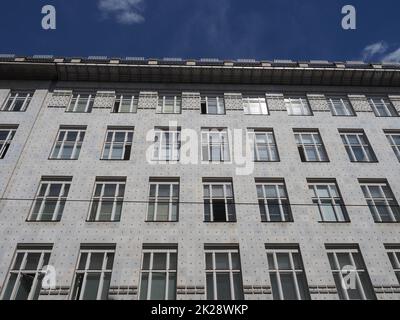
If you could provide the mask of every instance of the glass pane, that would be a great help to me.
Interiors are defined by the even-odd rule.
[[[20,278],[20,282],[18,290],[15,297],[15,300],[27,300],[29,296],[30,292],[32,288],[32,284],[34,279],[35,274],[22,274]]]
[[[242,284],[242,280],[241,275],[240,273],[234,273],[233,276],[233,284],[235,296],[235,300],[240,300],[244,299]]]
[[[142,273],[140,289],[140,300],[147,300],[148,288],[148,282],[149,274],[147,273]]]
[[[166,253],[154,253],[153,256],[153,270],[166,270]]]
[[[11,274],[8,281],[7,286],[4,292],[3,296],[3,300],[9,300],[11,297],[12,292],[14,288],[17,276],[16,274]]]
[[[85,286],[82,299],[85,300],[96,300],[98,291],[101,273],[88,273],[90,274],[86,274],[86,279]]]
[[[29,253],[27,256],[26,264],[24,268],[24,270],[37,270],[39,266],[40,256],[41,258],[41,253]]]
[[[212,253],[206,253],[206,270],[213,270],[213,264]]]
[[[110,284],[111,278],[111,273],[105,273],[103,276],[103,285],[100,299],[103,300],[108,300],[108,296]]]
[[[234,270],[238,270],[242,269],[240,267],[240,258],[238,253],[233,253],[231,254],[232,264],[232,269]]]
[[[228,253],[215,253],[215,259],[216,269],[219,270],[229,270],[229,257]]]
[[[292,273],[281,273],[280,276],[283,294],[285,300],[295,300],[299,299],[297,297],[296,290],[294,282],[295,280]]]
[[[102,268],[104,256],[104,253],[91,253],[90,258],[89,269],[92,270],[101,270]]]
[[[214,300],[214,288],[213,275],[212,273],[208,273],[206,274],[206,278],[207,296],[207,300]]]
[[[276,254],[279,270],[290,270],[292,269],[290,263],[289,254],[287,253],[278,253]]]
[[[230,281],[229,273],[218,273],[216,274],[217,288],[217,299],[220,300],[231,300],[232,298],[231,294]]]
[[[152,300],[165,300],[166,286],[166,273],[163,273],[153,272],[152,275],[151,289],[150,298]]]
[[[176,298],[176,273],[171,273],[169,274],[168,291],[168,296],[167,294],[168,300],[175,300]]]

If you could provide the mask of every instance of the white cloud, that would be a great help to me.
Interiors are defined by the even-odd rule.
[[[386,43],[384,41],[380,41],[369,45],[364,48],[362,52],[363,60],[368,60],[372,58],[382,54],[386,51],[388,47]]]
[[[385,55],[382,59],[383,62],[389,62],[400,63],[400,48],[398,48],[398,49],[392,52]]]
[[[125,24],[131,24],[144,22],[145,19],[141,13],[142,11],[143,0],[98,0],[98,9],[103,13],[105,17],[114,17],[118,23]]]

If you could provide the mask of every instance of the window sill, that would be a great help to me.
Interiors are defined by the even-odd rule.
[[[323,224],[349,224],[352,222],[350,221],[318,221],[318,223]]]
[[[262,221],[261,219],[261,223],[264,224],[287,224],[294,223],[294,220],[284,221]]]
[[[25,222],[32,223],[56,223],[61,221],[61,219],[57,220],[32,220],[26,219]]]
[[[158,223],[169,224],[178,223],[179,221],[180,220],[172,221],[157,221],[145,220],[145,223],[149,223],[153,224]]]
[[[204,223],[209,224],[225,224],[223,223],[230,224],[237,223],[236,219],[235,221],[203,221]]]
[[[90,223],[103,223],[101,224],[106,223],[117,223],[121,221],[119,220],[112,220],[114,221],[108,220],[85,220],[85,222]]]
[[[50,158],[49,156],[48,160],[55,161],[76,161],[80,159],[78,158],[74,159],[66,158]]]
[[[352,163],[359,163],[368,164],[379,163],[379,161],[349,161]]]

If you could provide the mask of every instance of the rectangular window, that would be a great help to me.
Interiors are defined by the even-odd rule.
[[[343,202],[339,189],[335,181],[331,180],[308,180],[308,186],[310,191],[311,191],[313,203],[317,206],[320,214],[320,221],[325,222],[348,222],[349,220],[346,209]]]
[[[151,179],[150,182],[149,201],[148,208],[147,221],[174,222],[178,221],[179,199],[179,180],[161,180]]]
[[[329,161],[327,154],[320,135],[317,130],[310,131],[306,131],[294,130],[297,145],[302,162],[325,162]]]
[[[138,100],[137,96],[126,94],[121,94],[116,96],[115,102],[112,111],[114,113],[136,113],[137,111],[138,104]]]
[[[353,116],[356,114],[355,113],[348,98],[339,96],[330,96],[332,97],[327,97],[327,101],[332,113],[332,115],[337,116]]]
[[[242,275],[241,272],[241,265],[239,251],[237,247],[228,247],[224,248],[217,246],[205,246],[206,281],[206,300],[244,300]]]
[[[279,157],[276,143],[274,135],[273,130],[250,129],[248,131],[250,141],[253,141],[254,161],[265,162],[275,162],[279,161]]]
[[[349,131],[339,130],[340,135],[345,148],[351,162],[378,162],[374,152],[365,134],[362,130],[353,131]]]
[[[268,115],[268,109],[266,99],[265,97],[253,97],[247,96],[249,97],[243,97],[242,102],[243,100],[243,104],[244,114],[253,115]]]
[[[385,245],[386,250],[393,268],[395,274],[398,280],[398,281],[400,285],[400,245]]]
[[[377,222],[400,222],[400,209],[397,201],[389,185],[386,181],[366,180],[361,179],[360,182],[361,187],[371,213],[376,223]]]
[[[311,109],[308,102],[307,98],[297,97],[289,97],[284,99],[285,106],[287,109],[288,115],[301,116],[308,116],[312,115]]]
[[[144,246],[143,251],[143,255],[141,271],[140,292],[139,294],[140,300],[176,300],[177,273],[177,247],[166,248],[165,246],[158,248]]]
[[[38,300],[42,285],[43,275],[44,277],[43,267],[47,266],[49,262],[52,246],[44,246],[40,245],[36,246],[26,246],[18,245],[16,252],[3,288],[2,300]]]
[[[4,159],[8,151],[12,141],[15,135],[17,127],[0,126],[0,159]]]
[[[179,161],[180,157],[181,137],[180,128],[175,129],[175,130],[163,128],[155,128],[154,149],[154,161]]]
[[[102,160],[130,160],[131,150],[132,149],[133,133],[134,133],[133,128],[129,129],[119,128],[108,128],[106,135],[106,139],[104,145],[102,157]]]
[[[225,110],[224,99],[223,97],[215,96],[203,96],[201,99],[201,113],[204,114],[211,114],[215,115],[220,114],[225,114]]]
[[[400,131],[393,131],[385,130],[385,134],[398,160],[400,161]]]
[[[397,112],[388,98],[384,97],[370,97],[368,100],[371,107],[377,117],[394,117],[398,116]]]
[[[21,112],[26,111],[33,95],[33,92],[23,92],[11,91],[7,99],[3,105],[0,111]]]
[[[110,178],[105,179],[97,178],[96,180],[90,208],[89,213],[88,221],[92,222],[99,221],[111,222],[115,221],[119,221],[120,219],[124,197],[126,180],[125,178],[120,178],[116,179]]]
[[[83,113],[89,113],[92,111],[94,100],[94,95],[90,94],[80,93],[74,93],[70,102],[68,106],[67,107],[66,112]]]
[[[203,180],[204,204],[204,218],[206,222],[236,222],[236,216],[234,198],[232,182],[217,181],[207,180]]]
[[[158,98],[158,104],[160,112],[160,113],[169,114],[177,114],[181,113],[181,109],[182,101],[181,97],[176,95],[163,95]]]
[[[76,268],[70,299],[73,300],[108,300],[109,291],[113,265],[115,252],[115,246],[95,247],[89,247],[83,246],[80,250],[79,259]]]
[[[273,297],[274,300],[309,300],[310,296],[307,282],[304,268],[301,256],[300,251],[297,245],[291,246],[270,245],[266,245],[266,249],[268,265]]]
[[[40,183],[28,221],[60,221],[62,216],[70,188],[72,178],[68,177],[43,177]]]
[[[202,160],[204,161],[221,162],[230,161],[230,154],[229,145],[228,134],[226,129],[222,129],[212,128],[207,129],[203,128],[202,131]]]
[[[86,130],[86,127],[61,127],[58,133],[56,141],[51,152],[50,159],[74,160],[78,159],[84,139]]]
[[[284,180],[271,179],[271,180],[256,179],[256,185],[258,201],[261,217],[262,222],[287,222],[292,221],[292,217],[291,210]]]
[[[369,300],[376,299],[374,290],[370,279],[362,256],[358,246],[346,246],[326,245],[326,247],[330,265],[340,299],[345,300]]]

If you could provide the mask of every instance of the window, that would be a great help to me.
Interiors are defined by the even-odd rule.
[[[325,162],[329,161],[326,151],[319,133],[318,131],[295,131],[295,137],[300,156],[302,162]]]
[[[1,111],[21,112],[26,111],[27,108],[30,102],[33,95],[33,92],[17,92],[11,91],[6,101],[3,105],[1,109]]]
[[[359,250],[358,246],[336,246],[326,245],[327,253],[338,293],[341,300],[365,300],[376,299],[373,287],[360,251]]]
[[[239,250],[237,248],[229,247],[225,248],[209,246],[205,246],[206,279],[206,300],[242,300],[244,299]]]
[[[327,97],[327,100],[333,116],[353,116],[356,114],[355,113],[348,98],[344,97],[337,96],[333,97]]]
[[[133,133],[133,129],[113,128],[108,128],[106,135],[106,140],[104,146],[102,157],[102,160],[130,160],[131,151],[132,147]]]
[[[215,128],[211,129],[202,129],[202,161],[212,161],[219,162],[230,161],[230,156],[229,145],[228,134],[226,129],[218,129]]]
[[[377,162],[377,159],[364,132],[362,131],[339,131],[341,137],[347,153],[351,162]]]
[[[251,141],[254,141],[253,150],[254,148],[254,161],[274,162],[279,161],[279,157],[277,147],[275,140],[274,134],[272,130],[265,130],[251,129],[248,131]]]
[[[388,140],[393,150],[399,161],[400,161],[400,131],[390,131],[386,130],[385,133]]]
[[[89,247],[83,246],[80,251],[79,258],[75,273],[71,295],[71,300],[107,300],[108,296],[112,271],[115,252],[115,246],[105,247]]]
[[[180,155],[181,140],[180,129],[172,130],[173,129],[155,128],[154,149],[154,161],[179,161]]]
[[[266,249],[268,265],[273,297],[274,300],[309,300],[310,296],[307,282],[300,251],[298,246],[285,246],[273,245],[271,246],[267,245]]]
[[[111,221],[119,221],[120,219],[124,197],[126,179],[102,179],[98,178],[95,183],[94,192],[92,197],[91,206],[89,213],[88,221]]]
[[[268,110],[267,106],[266,99],[265,97],[243,97],[243,106],[244,112],[245,114],[254,115],[268,115]]]
[[[201,98],[201,113],[204,114],[215,114],[213,115],[220,114],[225,114],[225,110],[224,99],[223,97],[215,96],[205,96]]]
[[[349,220],[346,209],[343,202],[339,189],[335,181],[317,181],[309,180],[308,183],[309,190],[311,191],[312,197],[312,201],[316,206],[317,204],[320,216],[322,222],[348,222]]]
[[[400,284],[400,245],[385,245],[385,247],[394,271],[397,278]]]
[[[43,268],[48,265],[52,247],[50,246],[26,246],[18,245],[10,270],[4,285],[4,290],[2,296],[2,300],[37,300],[39,297],[40,291],[42,287],[42,280],[44,275]]]
[[[73,94],[71,101],[66,110],[67,112],[84,113],[90,113],[93,107],[94,100],[94,96],[91,95],[93,94],[87,94],[81,93],[79,94]]]
[[[63,178],[53,177],[50,178],[44,177],[41,181],[33,206],[33,208],[27,221],[60,221],[62,216],[67,199],[72,179],[73,178],[67,177]]]
[[[203,180],[204,204],[204,216],[206,222],[236,222],[236,216],[232,182],[214,181]]]
[[[61,127],[58,133],[56,141],[51,152],[50,159],[75,160],[79,158],[79,156],[85,135],[86,127],[78,127],[74,128],[70,127]]]
[[[382,181],[366,180],[368,181],[360,180],[361,187],[371,213],[376,223],[377,222],[400,222],[400,209],[398,204],[389,185],[386,181]]]
[[[143,247],[143,255],[141,272],[140,291],[140,295],[139,293],[140,300],[176,300],[177,271],[177,246],[169,248],[162,247],[158,248],[148,247]]]
[[[4,159],[8,151],[16,132],[16,127],[10,127],[0,126],[0,159]]]
[[[256,180],[256,185],[258,201],[261,217],[262,222],[285,222],[292,221],[292,216],[291,211],[284,180]]]
[[[178,221],[179,195],[179,180],[175,180],[170,181],[164,180],[150,180],[149,203],[148,208],[147,221],[152,221],[173,222]]]
[[[133,95],[125,94],[120,94],[122,95],[117,95],[112,112],[115,113],[135,113],[137,112],[138,102],[138,98]]]
[[[312,115],[310,107],[308,103],[308,99],[299,97],[297,98],[291,97],[289,98],[285,98],[284,101],[285,105],[287,109],[288,115],[295,115],[300,116],[298,115],[308,116]]]
[[[158,98],[158,104],[160,112],[161,113],[177,114],[181,113],[181,109],[182,101],[180,96],[172,95],[164,95]]]
[[[395,109],[391,103],[388,98],[382,97],[372,97],[368,99],[368,100],[371,107],[377,117],[394,117],[398,116],[398,115]]]

